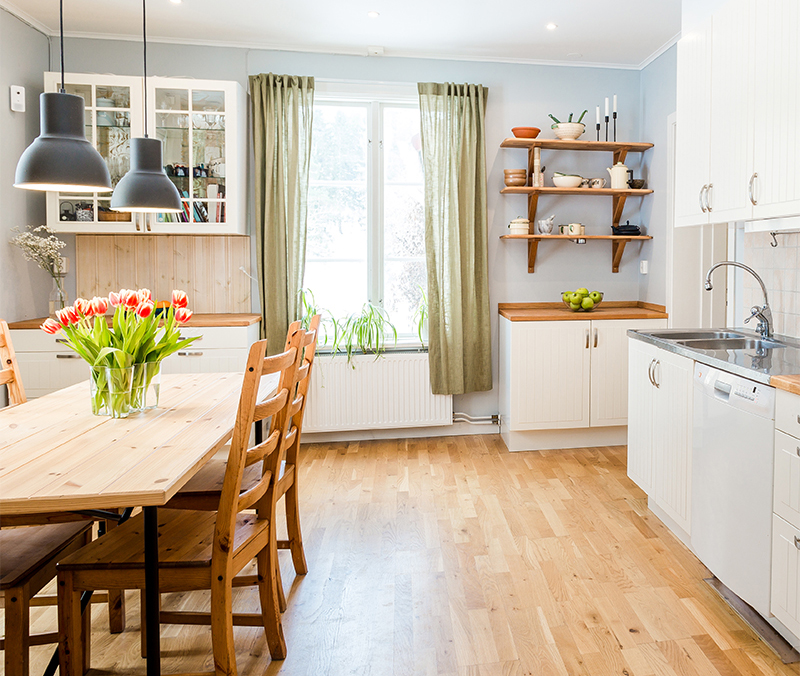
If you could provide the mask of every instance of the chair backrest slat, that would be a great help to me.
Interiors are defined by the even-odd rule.
[[[7,384],[9,402],[12,406],[24,403],[27,401],[19,369],[9,331],[8,324],[4,321],[0,319],[0,384]]]

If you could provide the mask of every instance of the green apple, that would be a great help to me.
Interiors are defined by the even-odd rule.
[[[571,302],[570,304],[570,308],[575,311],[581,309],[581,303]]]
[[[602,300],[602,296],[601,292],[593,291],[588,295],[595,304],[601,301]]]
[[[570,303],[571,301],[572,293],[570,292],[564,292],[562,295],[562,300],[566,303]]]
[[[591,310],[594,306],[594,302],[590,297],[586,297],[582,299],[581,307],[586,310]]]
[[[582,296],[589,296],[589,292],[587,288],[581,288],[577,289],[576,293],[580,294]]]
[[[582,297],[579,293],[575,292],[574,292],[570,294],[570,301],[571,303],[580,305],[581,301],[582,301]]]

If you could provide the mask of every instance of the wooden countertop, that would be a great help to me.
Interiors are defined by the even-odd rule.
[[[500,315],[512,321],[566,321],[598,319],[659,319],[668,317],[664,306],[638,301],[604,301],[595,309],[590,312],[573,312],[561,302],[537,303],[500,303],[498,307]]]
[[[770,377],[770,385],[775,388],[790,392],[790,393],[800,395],[800,375],[779,375]]]
[[[194,314],[190,320],[185,326],[190,327],[239,327],[248,326],[260,322],[261,318],[259,314],[234,314],[230,313],[224,314]],[[9,329],[38,329],[46,318],[38,318],[9,323]],[[112,317],[108,317],[110,323]]]

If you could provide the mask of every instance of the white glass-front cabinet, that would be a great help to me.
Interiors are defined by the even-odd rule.
[[[628,475],[688,536],[691,532],[692,384],[694,361],[663,350],[638,340],[630,339],[629,359],[628,460]]]
[[[114,234],[143,232],[173,234],[233,234],[246,232],[244,201],[246,168],[246,94],[237,82],[152,77],[147,81],[148,135],[162,140],[162,160],[166,171],[181,195],[183,211],[177,214],[128,214],[110,211],[110,192],[90,195],[47,194],[48,225],[57,231],[98,234]],[[141,78],[106,75],[66,74],[66,92],[82,96],[86,102],[86,134],[107,162],[114,187],[130,167],[130,138],[144,135],[144,95]],[[45,73],[45,91],[57,91],[60,79],[59,73]]]

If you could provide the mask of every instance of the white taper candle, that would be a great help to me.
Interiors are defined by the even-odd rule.
[[[617,96],[618,95],[614,94],[613,99],[613,112],[616,113],[617,113]]]
[[[605,116],[606,118],[609,117],[609,99],[607,96],[605,99]]]

